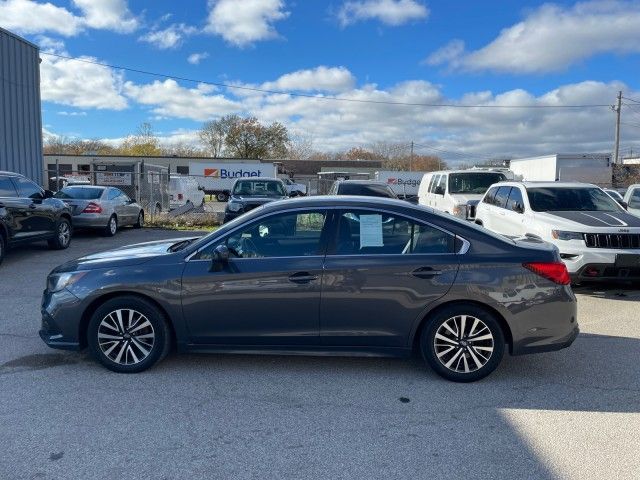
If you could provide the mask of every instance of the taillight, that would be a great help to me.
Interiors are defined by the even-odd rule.
[[[531,262],[529,263],[524,263],[523,266],[535,273],[555,283],[562,285],[566,285],[570,284],[571,280],[565,264],[561,262]]]
[[[178,200],[183,200],[183,195],[184,194],[180,193],[178,195]]]
[[[89,202],[82,212],[83,213],[97,214],[102,213],[102,207],[98,204],[93,202]]]

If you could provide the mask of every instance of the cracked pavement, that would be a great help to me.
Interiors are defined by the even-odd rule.
[[[40,297],[46,274],[63,261],[90,252],[141,241],[185,236],[185,232],[125,229],[112,240],[81,232],[68,251],[48,251],[44,243],[11,251],[0,268],[0,421],[0,479],[44,479],[323,478],[549,478],[637,478],[640,470],[640,290],[620,287],[578,286],[580,335],[572,347],[564,351],[514,358],[506,356],[497,371],[479,383],[465,385],[446,382],[424,367],[418,359],[203,355],[172,355],[151,371],[136,375],[118,375],[101,368],[84,354],[49,350],[38,338]]]

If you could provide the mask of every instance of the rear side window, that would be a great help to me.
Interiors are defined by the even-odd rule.
[[[109,190],[108,195],[108,200],[114,200],[118,197],[119,197],[121,193],[119,190],[113,188]]]
[[[513,187],[511,191],[508,199],[506,209],[514,211],[521,211],[524,207],[522,194],[519,188]]]
[[[0,197],[16,197],[17,193],[13,184],[13,183],[9,177],[0,177]]]
[[[501,208],[506,208],[507,203],[511,187],[507,186],[501,186],[496,193],[494,201],[494,205]]]
[[[338,229],[335,244],[335,255],[352,255],[356,254],[369,255],[431,254],[454,253],[455,249],[455,237],[434,227],[416,222],[399,216],[369,211],[343,211],[338,220]]]
[[[486,203],[492,205],[494,204],[495,196],[499,188],[500,187],[493,187],[488,191],[483,200],[483,203]]]
[[[13,179],[18,192],[19,197],[24,198],[31,198],[33,199],[42,198],[42,189],[36,184],[32,181],[22,177],[17,177]]]

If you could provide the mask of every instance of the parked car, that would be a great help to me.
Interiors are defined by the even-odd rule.
[[[574,281],[589,280],[627,280],[640,279],[640,218],[631,215],[599,187],[593,185],[563,182],[503,182],[490,188],[478,206],[476,216],[477,223],[492,231],[514,238],[529,236],[541,239],[556,246]]]
[[[0,171],[0,262],[1,264],[9,247],[23,243],[46,240],[51,249],[66,249],[71,242],[72,230],[72,221],[70,209],[64,202],[54,198],[51,191],[45,190],[31,180],[17,173]]]
[[[632,184],[627,190],[623,198],[627,206],[627,210],[631,213],[635,215],[640,217],[640,184]]]
[[[120,227],[130,225],[140,229],[144,224],[144,212],[141,206],[116,187],[90,186],[82,186],[78,185],[64,188],[55,194],[56,198],[62,200],[71,207],[74,225],[78,227],[100,229],[106,237],[115,235]]]
[[[247,178],[237,179],[234,183],[231,190],[229,200],[225,209],[224,222],[225,223],[255,208],[270,202],[287,198],[287,192],[284,184],[280,179],[270,178],[251,177]]]
[[[397,198],[397,196],[389,185],[383,182],[367,180],[339,180],[334,182],[329,192],[329,195],[346,195],[367,196],[389,198]]]
[[[570,345],[578,334],[576,300],[569,285],[569,277],[556,249],[545,242],[511,241],[468,222],[399,200],[367,197],[314,196],[269,203],[234,220],[205,237],[151,242],[87,256],[57,267],[49,275],[42,302],[42,338],[51,348],[81,349],[87,346],[99,363],[116,372],[142,372],[164,357],[173,343],[179,351],[295,354],[408,356],[416,349],[439,375],[451,380],[465,382],[482,379],[497,367],[506,349],[513,355],[562,349]],[[527,295],[503,295],[508,290],[527,289]]]
[[[463,219],[474,221],[476,206],[488,188],[493,184],[507,179],[504,173],[490,170],[459,170],[457,171],[449,171],[431,172],[424,175],[419,188],[419,203]]]
[[[307,194],[307,187],[305,184],[299,183],[294,182],[292,179],[287,177],[281,179],[285,185],[288,195],[292,197],[297,196],[303,196]]]
[[[205,202],[204,188],[200,186],[197,180],[193,177],[172,175],[170,178],[168,187],[169,199],[169,208],[172,209],[178,208],[185,205],[189,202],[195,206],[202,206]]]

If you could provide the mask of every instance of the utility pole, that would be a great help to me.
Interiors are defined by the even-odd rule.
[[[622,95],[622,91],[619,91],[617,97],[617,105],[613,109],[616,113],[615,138],[614,150],[613,163],[618,165],[619,161],[619,155],[620,133],[620,121],[621,111]]]
[[[412,140],[411,145],[410,155],[409,166],[409,171],[413,171],[413,165],[414,147],[414,143]]]

